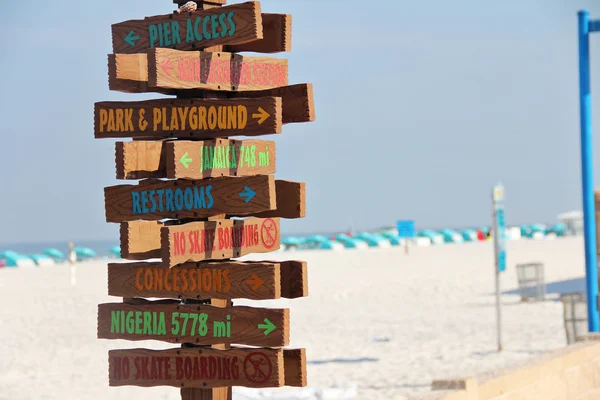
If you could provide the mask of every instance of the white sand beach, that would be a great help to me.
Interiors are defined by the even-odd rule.
[[[273,255],[253,255],[251,259],[295,259],[308,261],[309,297],[301,299],[255,302],[238,300],[233,303],[272,307],[289,307],[291,311],[291,347],[305,347],[307,351],[309,389],[357,385],[357,399],[401,399],[429,391],[432,379],[467,376],[520,361],[566,345],[562,307],[557,294],[549,293],[544,303],[521,303],[517,294],[503,294],[504,342],[505,352],[496,353],[494,280],[492,243],[488,242],[411,249],[408,257],[402,248],[332,251],[279,252]],[[96,262],[78,264],[76,287],[70,286],[70,271],[67,265],[38,268],[3,268],[0,275],[0,399],[180,399],[179,390],[171,387],[145,388],[128,387],[114,388],[108,387],[108,349],[145,347],[157,349],[175,346],[157,341],[139,342],[101,340],[96,338],[97,303],[117,302],[122,299],[107,296],[106,264]],[[546,283],[582,277],[584,273],[583,238],[550,239],[508,242],[508,269],[502,276],[503,291],[517,288],[516,263],[538,261],[545,263]],[[302,389],[284,388],[268,392],[291,393]],[[235,392],[247,394],[249,390],[243,389]]]

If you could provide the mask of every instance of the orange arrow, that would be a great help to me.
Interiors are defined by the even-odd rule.
[[[252,287],[252,290],[255,291],[259,288],[264,284],[264,281],[258,276],[254,273],[252,275],[252,279],[246,281],[247,284]]]
[[[261,107],[258,107],[258,113],[253,113],[251,118],[258,119],[258,124],[260,125],[266,120],[270,117],[270,114]]]

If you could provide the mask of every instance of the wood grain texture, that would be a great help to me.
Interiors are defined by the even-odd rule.
[[[156,340],[173,343],[192,343],[197,345],[230,344],[277,347],[289,345],[289,309],[258,308],[239,306],[222,308],[209,305],[187,304],[161,304],[133,305],[121,303],[98,304],[98,325],[97,336],[101,339],[120,339],[136,341],[143,340]],[[193,323],[194,318],[188,315],[198,316],[197,323]],[[206,318],[205,323],[200,323]]]
[[[288,60],[265,57],[249,57],[231,53],[220,52],[181,51],[161,48],[149,50],[148,55],[148,86],[172,89],[206,89],[220,91],[247,91],[269,89],[288,85]],[[117,69],[117,78],[135,80],[135,76],[120,75]]]
[[[108,265],[108,291],[109,295],[127,298],[143,297],[195,299],[224,299],[245,298],[255,300],[285,298],[292,299],[308,296],[308,279],[306,262],[294,260],[284,261],[231,261],[192,263],[182,264],[176,267],[171,267],[171,274],[166,274],[167,267],[158,262],[120,263],[112,263]],[[202,288],[198,287],[198,272],[203,271]],[[211,276],[217,276],[221,280],[213,279],[213,287],[207,283]],[[178,289],[174,288],[173,279],[178,279]],[[230,270],[227,278],[221,271]],[[156,237],[157,245],[160,245],[160,237]],[[207,269],[212,271],[212,275],[208,277]],[[173,271],[180,271],[176,278]],[[189,272],[182,275],[184,269]],[[195,271],[195,276],[188,271]],[[182,282],[185,275],[187,282]],[[169,288],[164,280],[168,280]]]
[[[205,299],[215,298],[222,299],[231,299],[242,298],[255,300],[274,299],[281,298],[281,284],[280,263],[268,262],[243,262],[228,261],[218,262],[190,263],[171,268],[163,266],[159,263],[112,263],[108,265],[108,294],[113,296],[126,297]],[[285,282],[286,287],[291,283]]]
[[[307,263],[303,261],[289,261],[285,262],[280,262],[281,286],[281,296],[290,299],[304,297],[308,296],[308,276]]]
[[[282,99],[275,97],[262,97],[264,98],[232,99],[165,99],[128,102],[97,102],[94,107],[94,138],[117,138],[140,137],[163,138],[210,138],[238,135],[253,136],[280,133],[282,129]]]
[[[160,229],[166,224],[155,221],[135,221],[120,223],[120,238],[121,258],[129,260],[142,260],[156,258],[160,258],[162,254],[160,247]]]
[[[175,141],[144,141],[116,142],[116,179],[168,178],[173,179],[200,179],[227,176],[237,176],[270,175],[276,173],[276,145],[274,141],[252,140],[214,139],[215,140],[192,141],[179,140]],[[225,160],[225,166],[220,160]]]
[[[277,250],[280,246],[280,222],[278,218],[268,219],[249,218],[242,220],[226,220],[202,222],[193,222],[175,226],[166,226],[161,229],[161,248],[163,265],[172,266],[188,262],[195,262],[207,260],[219,260],[233,258],[253,253],[265,253]]]
[[[178,178],[197,179],[224,176],[270,175],[276,173],[276,146],[274,141],[217,139],[209,141],[177,141],[169,142],[165,145],[166,165],[165,177],[172,179]],[[227,161],[223,164],[218,162],[220,156]],[[181,159],[190,161],[182,164]]]
[[[263,35],[263,39],[245,43],[240,45],[225,45],[223,51],[232,53],[241,52],[273,53],[286,52],[290,52],[292,45],[292,16],[287,14],[270,14],[262,13]]]
[[[284,360],[285,382],[285,386],[298,387],[303,387],[307,386],[306,357],[306,349],[284,349]]]
[[[164,94],[176,94],[176,90],[171,89],[153,88],[148,86],[148,81],[147,77],[148,71],[148,63],[147,54],[108,54],[108,82],[109,90],[113,90],[128,93],[141,93],[152,92]]]
[[[166,155],[163,150],[166,141],[133,141],[131,142],[116,142],[115,147],[116,179],[166,178]]]
[[[304,218],[306,215],[306,196],[305,183],[291,182],[293,181],[276,180],[276,210],[254,213],[253,216],[261,218],[270,218],[277,217],[291,219]]]
[[[166,181],[150,179],[143,181],[138,185],[118,185],[105,188],[105,212],[107,222],[121,222],[137,220],[159,220],[169,218],[175,219],[184,218],[204,218],[224,213],[236,216],[243,216],[269,210],[276,210],[276,194],[274,177],[270,175],[257,175],[246,177],[227,177],[213,178],[209,180],[187,180],[183,179]]]
[[[182,50],[198,50],[212,46],[226,44],[238,44],[263,39],[261,8],[259,2],[247,2],[243,3],[180,14],[176,13],[149,17],[139,20],[131,20],[118,23],[112,25],[112,32],[113,52],[124,54],[142,53],[153,48],[164,47]]]
[[[310,84],[299,84],[266,90],[254,91],[249,91],[243,92],[243,97],[251,97],[274,96],[281,97],[283,105],[283,119],[284,123],[295,123],[310,122],[315,120],[315,111],[313,95],[313,86]]]
[[[141,74],[137,73],[133,74],[127,71],[141,68],[147,75],[148,67],[147,55],[143,54],[139,57],[129,58],[116,56],[129,56],[127,55],[109,55],[109,89],[129,93],[144,93],[153,92],[168,95],[177,95],[183,98],[198,98],[209,97],[222,92],[202,89],[190,89],[180,90],[165,88],[150,87],[147,80],[139,81]],[[315,120],[315,111],[312,84],[305,83],[263,90],[235,92],[227,92],[229,96],[233,98],[242,97],[246,98],[265,97],[282,97],[282,120],[283,124],[290,123],[310,122]],[[120,66],[125,63],[134,65]]]
[[[206,348],[183,348],[179,349],[157,350],[142,349],[109,350],[109,386],[138,386],[142,387],[163,386],[169,386],[183,388],[206,388],[227,386],[264,387],[283,387],[286,381],[284,357],[284,349],[256,348],[234,348],[226,350],[221,350]]]

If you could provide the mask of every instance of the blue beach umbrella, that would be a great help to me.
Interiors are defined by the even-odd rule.
[[[109,251],[113,256],[117,258],[121,258],[121,251],[120,246],[115,246],[111,248],[110,247]]]
[[[338,234],[337,236],[336,234],[336,241],[340,243],[346,248],[356,248],[357,246],[357,240],[355,239],[342,234]]]
[[[477,239],[477,234],[475,230],[469,229],[465,229],[461,231],[461,235],[462,235],[464,241],[469,242],[476,241]]]
[[[20,262],[28,260],[32,260],[29,257],[25,256],[9,250],[10,251],[5,251],[0,253],[0,259],[4,259],[6,264],[6,267],[17,267],[19,263]]]
[[[44,249],[44,254],[55,260],[55,261],[64,260],[64,255],[60,250],[53,248],[49,248],[45,250]]]
[[[567,232],[567,228],[566,224],[562,223],[558,223],[546,229],[546,234],[553,233],[557,236],[560,237],[566,236]]]
[[[392,246],[397,246],[399,245],[401,240],[399,236],[395,232],[391,231],[388,231],[384,232],[380,235],[382,236],[388,240]]]
[[[76,247],[74,250],[76,254],[78,260],[83,260],[95,257],[97,256],[95,251],[89,248],[83,247]]]
[[[45,260],[50,260],[54,261],[55,260],[51,257],[45,254],[32,254],[34,255],[29,255],[29,259],[30,257],[35,263],[35,264],[39,266],[39,265],[43,264]],[[54,262],[50,262],[53,264],[54,264]]]

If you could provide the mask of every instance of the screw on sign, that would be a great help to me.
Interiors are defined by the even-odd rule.
[[[262,384],[268,381],[272,374],[272,364],[268,357],[264,353],[256,351],[258,352],[253,352],[247,355],[244,361],[243,366],[245,376],[248,380],[257,384]]]
[[[265,247],[269,249],[275,246],[276,241],[278,233],[277,231],[277,227],[274,221],[270,217],[269,219],[264,220],[261,227],[261,239]]]

